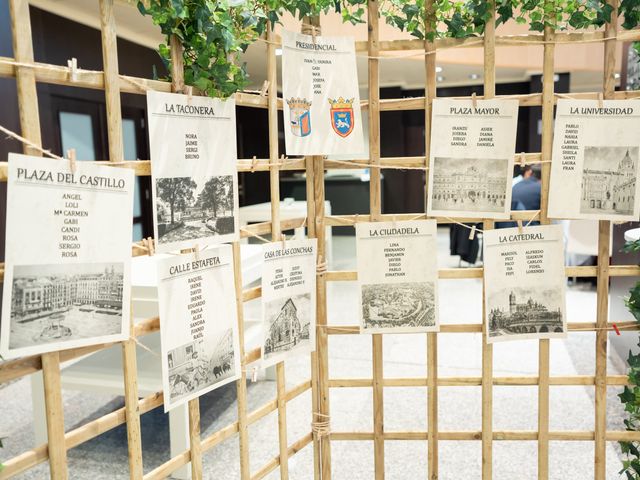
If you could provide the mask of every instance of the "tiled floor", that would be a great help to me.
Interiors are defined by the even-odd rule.
[[[68,452],[71,478],[98,480],[127,477],[126,430],[120,427]],[[30,448],[33,443],[29,381],[21,380],[0,390],[0,433],[7,437],[0,458],[8,458]],[[533,387],[494,387],[494,430],[537,430],[537,389]],[[555,430],[592,430],[594,422],[593,387],[551,387],[551,428]],[[481,423],[481,387],[440,387],[439,392],[439,429],[444,430],[479,430]],[[481,322],[481,281],[474,279],[439,281],[440,323]],[[479,334],[441,334],[439,338],[439,376],[481,376],[481,339]],[[386,377],[422,376],[426,371],[426,342],[423,334],[384,336],[384,373]],[[426,430],[426,388],[387,388],[385,392],[385,430]],[[331,390],[332,430],[337,431],[372,431],[372,396],[369,387]],[[329,346],[331,378],[371,377],[371,343],[370,336],[331,336]],[[594,374],[594,335],[590,333],[572,333],[567,340],[551,341],[551,375]],[[495,441],[493,467],[495,480],[535,479],[537,466],[537,443]],[[551,480],[593,479],[593,446],[591,442],[552,442],[550,450]],[[480,479],[481,459],[480,441],[441,441],[440,446],[440,479]],[[426,441],[394,441],[385,444],[387,478],[401,480],[426,478]],[[366,480],[373,478],[373,452],[371,442],[332,442],[333,479]],[[537,341],[519,341],[497,344],[494,348],[494,376],[536,375],[538,366]],[[66,428],[72,428],[121,406],[123,398],[64,391]],[[161,408],[142,416],[145,472],[168,459],[168,421]],[[235,389],[231,384],[201,399],[204,436],[236,420]],[[328,285],[329,324],[352,325],[357,323],[357,298],[355,282],[339,282]],[[272,414],[249,428],[252,472],[277,454],[277,416]],[[238,479],[238,444],[235,436],[205,454],[206,479]],[[568,317],[570,321],[593,321],[595,317],[595,290],[573,286],[568,289]],[[292,442],[309,432],[311,403],[308,392],[288,405],[288,441]],[[355,245],[353,237],[334,236],[334,270],[353,270],[355,266]],[[290,460],[290,478],[295,479],[312,479],[312,449],[307,447]],[[261,381],[249,384],[250,410],[275,397],[275,382]],[[286,362],[287,385],[292,386],[309,377],[308,357]],[[621,429],[621,409],[617,398],[618,388],[609,388],[608,423],[610,429]],[[440,230],[438,254],[441,267],[458,267],[458,259],[448,255],[448,236],[445,230]],[[608,478],[615,479],[621,466],[617,444],[609,443],[607,447]],[[20,477],[37,479],[49,477],[45,464]],[[612,358],[608,367],[611,373],[624,373],[624,363]],[[246,315],[258,315],[259,301],[246,305]],[[268,478],[280,478],[276,469]]]

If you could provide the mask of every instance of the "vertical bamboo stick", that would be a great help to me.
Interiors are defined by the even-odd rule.
[[[547,480],[549,476],[549,386],[550,364],[550,344],[548,339],[541,339],[539,343],[539,372],[538,395],[538,480]],[[554,58],[555,46],[552,42],[555,38],[554,28],[545,25],[544,34],[545,42],[543,56],[542,129],[542,160],[550,160],[552,155],[554,98]],[[541,225],[550,223],[547,217],[549,190],[550,174],[551,167],[550,163],[543,163],[541,179]],[[553,0],[546,0],[546,4],[553,4]]]
[[[53,480],[66,480],[68,477],[66,448],[64,434],[64,415],[61,391],[61,379],[59,353],[57,352],[42,354],[42,367],[44,383],[45,399],[47,418],[48,451],[51,476]]]
[[[34,69],[16,66],[16,83],[19,107],[19,117],[22,136],[41,147],[41,136],[35,76]],[[14,56],[16,62],[33,63],[34,59],[29,9],[29,0],[10,0],[9,4],[11,19]],[[41,156],[41,152],[24,145],[23,150],[25,154]]]
[[[493,354],[492,345],[487,343],[486,328],[483,327],[482,370],[482,480],[492,480],[492,448],[493,434],[492,429],[493,387]],[[491,16],[486,22],[484,34],[484,98],[489,99],[495,97],[495,2],[491,0],[488,7]],[[493,220],[483,219],[483,229],[488,230],[494,227]],[[484,300],[484,291],[485,287],[483,278],[483,321],[486,322],[486,304]]]
[[[113,0],[100,0],[100,15],[104,72],[105,97],[107,112],[107,124],[109,147],[109,160],[115,162],[123,161],[122,123],[119,85],[116,28],[113,7]],[[138,400],[136,346],[134,338],[122,342],[123,368],[128,445],[129,473],[131,479],[141,478],[143,474],[143,468],[139,409]],[[133,312],[131,312],[130,327],[130,334],[133,335]]]
[[[438,374],[437,333],[427,333],[427,418],[428,480],[438,480],[438,395],[437,378]],[[432,102],[436,95],[436,48],[434,42],[426,40],[425,47],[425,165],[429,165],[431,141],[431,128]],[[427,35],[435,30],[435,9],[433,0],[428,0],[426,4],[425,18]],[[425,182],[425,212],[428,195],[428,184]]]
[[[307,156],[305,160],[306,184],[307,214],[307,236],[310,238],[316,238],[316,229],[315,220],[316,216],[314,196],[314,176],[313,157]],[[316,413],[319,412],[319,395],[318,354],[316,350],[310,354],[311,364],[312,409],[312,421],[315,421]],[[314,432],[313,437],[314,465],[314,480],[321,480],[321,459],[320,440]]]
[[[64,437],[64,412],[61,391],[60,366],[59,356],[57,352],[43,354],[41,358],[46,412],[48,443],[48,452],[51,477],[55,480],[64,480],[68,478],[66,449]],[[35,75],[31,68],[16,67],[16,80],[20,123],[22,136],[41,146],[41,139]],[[10,0],[9,4],[10,10],[13,40],[14,57],[17,62],[31,63],[34,61],[28,0]],[[38,151],[24,146],[24,153],[38,156],[42,155]]]
[[[269,151],[270,167],[271,234],[273,241],[279,241],[282,237],[280,222],[280,199],[278,159],[278,121],[277,98],[277,70],[274,37],[270,22],[267,28],[267,79],[269,83],[268,98]],[[278,422],[279,452],[280,479],[288,480],[288,452],[286,406],[286,390],[285,367],[284,362],[279,362],[276,366],[277,400]]]
[[[117,40],[115,18],[113,7],[115,0],[100,0],[100,11],[104,80],[108,132],[109,160],[118,162],[123,160],[123,141],[120,94],[118,70]]]
[[[379,6],[378,0],[369,0],[368,5],[368,72],[369,106],[368,112],[369,130],[369,156],[371,164],[380,165],[380,116],[379,101],[380,97],[379,84],[379,24],[378,12]],[[375,476],[376,480],[383,480],[385,476],[384,447],[384,403],[383,380],[383,338],[381,334],[372,334],[373,362],[373,417],[374,439],[374,456]],[[379,168],[370,168],[370,217],[372,221],[379,221],[381,216],[381,173]]]
[[[607,367],[607,346],[608,334],[605,328],[608,321],[609,293],[609,256],[611,236],[611,221],[599,221],[597,277],[597,311],[596,324],[598,329],[596,333],[595,406],[595,480],[606,480],[606,405],[607,387],[606,383]],[[605,98],[611,98],[615,89],[615,74],[616,38],[604,42],[604,54],[603,91]],[[611,15],[611,21],[606,25],[604,37],[608,38],[617,36],[618,14],[618,0],[609,0],[608,3],[613,6],[614,10]]]

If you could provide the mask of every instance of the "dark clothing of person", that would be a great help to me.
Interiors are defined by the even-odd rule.
[[[469,239],[470,232],[469,229],[457,224],[450,224],[450,249],[451,255],[459,255],[463,261],[473,264],[476,262],[479,250],[479,245],[478,236],[476,235],[473,240]],[[473,224],[469,224],[471,227]]]
[[[521,203],[525,210],[540,210],[541,184],[535,177],[531,176],[531,177],[524,179],[512,187],[512,205],[515,204]]]

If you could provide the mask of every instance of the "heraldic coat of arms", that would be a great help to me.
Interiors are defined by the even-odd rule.
[[[311,127],[310,110],[311,102],[303,98],[291,98],[287,100],[290,111],[290,125],[292,133],[297,136],[302,137],[308,136],[311,132]]]
[[[335,100],[329,99],[331,106],[330,115],[332,128],[336,133],[342,137],[347,137],[352,132],[354,124],[354,118],[352,106],[354,99],[345,99],[341,97]]]

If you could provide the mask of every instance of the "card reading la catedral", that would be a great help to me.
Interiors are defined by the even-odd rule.
[[[288,155],[297,155],[364,154],[364,145],[354,39],[350,37],[333,37],[311,36],[285,31],[282,36],[283,44],[282,66],[283,86],[283,108],[286,151]]]
[[[486,316],[485,321],[486,335],[488,343],[506,340],[534,338],[540,339],[566,337],[565,285],[566,281],[564,259],[563,234],[562,227],[557,225],[527,227],[520,231],[516,228],[483,231],[484,251],[485,308]]]
[[[621,221],[638,219],[640,215],[640,201],[638,177],[638,168],[640,145],[640,104],[635,100],[606,100],[601,107],[597,101],[559,99],[557,107],[554,136],[549,198],[548,217],[555,218],[605,220]]]
[[[158,263],[158,289],[162,359],[162,371],[165,412],[192,399],[237,379],[241,373],[232,248],[229,244],[216,247],[211,247],[203,251],[160,259]]]
[[[468,100],[435,99],[433,103],[433,116],[430,153],[428,215],[438,216],[505,219],[510,217],[511,203],[511,189],[518,114],[518,100],[479,100],[475,102]]]
[[[68,161],[9,153],[6,246],[0,352],[6,358],[44,353],[58,350],[123,340],[129,337],[130,305],[130,281],[134,172],[129,169],[100,166],[92,162],[76,162],[74,169]]]
[[[377,222],[356,224],[358,278],[361,301],[361,333],[405,333],[438,331],[438,296],[437,283],[438,275],[436,249],[436,220],[422,220],[405,222]]]
[[[157,252],[162,252],[193,247],[199,243],[203,245],[233,241],[238,239],[238,197],[237,193],[235,99],[222,100],[206,97],[164,93],[149,91],[147,97],[152,178],[154,234]]]
[[[262,300],[263,321],[262,340],[262,366],[269,366],[295,355],[312,352],[315,348],[316,282],[316,239],[302,239],[283,242],[275,242],[264,245],[263,249]]]

